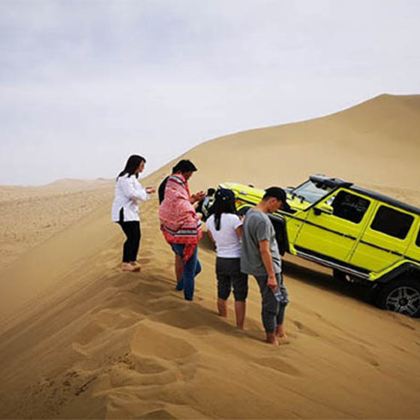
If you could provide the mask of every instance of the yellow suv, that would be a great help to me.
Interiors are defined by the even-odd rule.
[[[294,255],[313,261],[333,269],[335,277],[372,286],[376,302],[379,307],[415,317],[420,317],[420,209],[375,192],[362,188],[344,180],[320,175],[314,175],[297,187],[286,188],[290,212],[278,211],[271,216],[273,224],[278,235],[280,247]],[[231,189],[235,193],[237,210],[243,214],[252,206],[258,203],[264,194],[264,190],[240,184],[224,183],[219,187]]]

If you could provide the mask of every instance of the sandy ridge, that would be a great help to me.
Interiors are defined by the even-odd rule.
[[[418,418],[420,411],[418,392],[420,381],[420,326],[418,320],[380,311],[366,302],[362,291],[332,284],[329,271],[289,257],[285,266],[285,277],[292,300],[286,319],[291,342],[275,349],[262,343],[259,294],[255,282],[251,280],[246,329],[243,333],[234,328],[233,315],[225,321],[215,315],[214,253],[206,239],[199,245],[203,271],[198,280],[196,301],[188,305],[174,289],[173,256],[159,231],[156,200],[142,206],[143,234],[141,260],[144,268],[141,274],[122,273],[118,270],[123,234],[109,221],[110,193],[100,190],[89,211],[19,257],[21,264],[0,271],[1,320],[0,325],[0,417],[75,418],[202,418],[211,417],[234,418]],[[420,195],[419,187],[412,179],[419,179],[417,137],[405,134],[419,132],[417,112],[420,108],[419,97],[382,96],[356,108],[315,121],[236,134],[199,146],[187,154],[201,170],[193,177],[192,189],[196,189],[228,180],[251,182],[261,186],[295,183],[312,172],[327,168],[330,175],[341,175],[414,204]],[[169,171],[170,164],[145,179],[145,184],[155,185]],[[393,108],[392,130],[379,133],[376,128],[382,121],[385,126]],[[87,198],[81,194],[71,196],[76,206]],[[404,126],[404,138],[395,139],[398,125]]]

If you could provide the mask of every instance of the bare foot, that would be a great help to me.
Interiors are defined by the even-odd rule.
[[[275,334],[273,333],[267,333],[266,336],[266,342],[273,345],[278,346],[279,344],[279,343]]]
[[[287,339],[287,336],[284,328],[283,325],[278,325],[275,331],[275,335],[278,337],[286,337]]]
[[[139,272],[141,268],[140,265],[136,264],[134,265],[130,263],[122,263],[121,267],[122,271],[131,272]]]
[[[278,341],[280,345],[287,344],[291,343],[290,342],[287,335],[285,334],[281,336],[277,336]]]

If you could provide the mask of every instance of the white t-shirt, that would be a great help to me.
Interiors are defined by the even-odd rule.
[[[242,222],[238,216],[234,214],[224,213],[221,216],[221,226],[220,230],[216,230],[215,225],[215,220],[214,215],[210,216],[206,223],[206,225],[216,243],[217,256],[224,258],[239,258],[241,254],[241,243],[235,230],[242,225]]]
[[[139,216],[138,201],[145,201],[149,199],[149,194],[147,194],[146,190],[138,181],[134,175],[129,177],[127,174],[118,178],[115,187],[115,196],[112,208],[112,219],[115,223],[120,220],[120,211],[123,210],[123,221],[139,221]]]

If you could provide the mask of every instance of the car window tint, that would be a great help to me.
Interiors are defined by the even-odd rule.
[[[370,201],[357,195],[352,194],[345,191],[340,191],[335,197],[331,205],[333,209],[333,215],[355,223],[360,223],[370,204]]]
[[[419,248],[420,246],[420,228],[419,230],[416,241],[416,244]]]
[[[409,231],[414,219],[414,217],[405,213],[396,210],[386,206],[381,205],[378,210],[372,223],[371,228],[372,229],[397,238],[401,239],[405,239]]]

